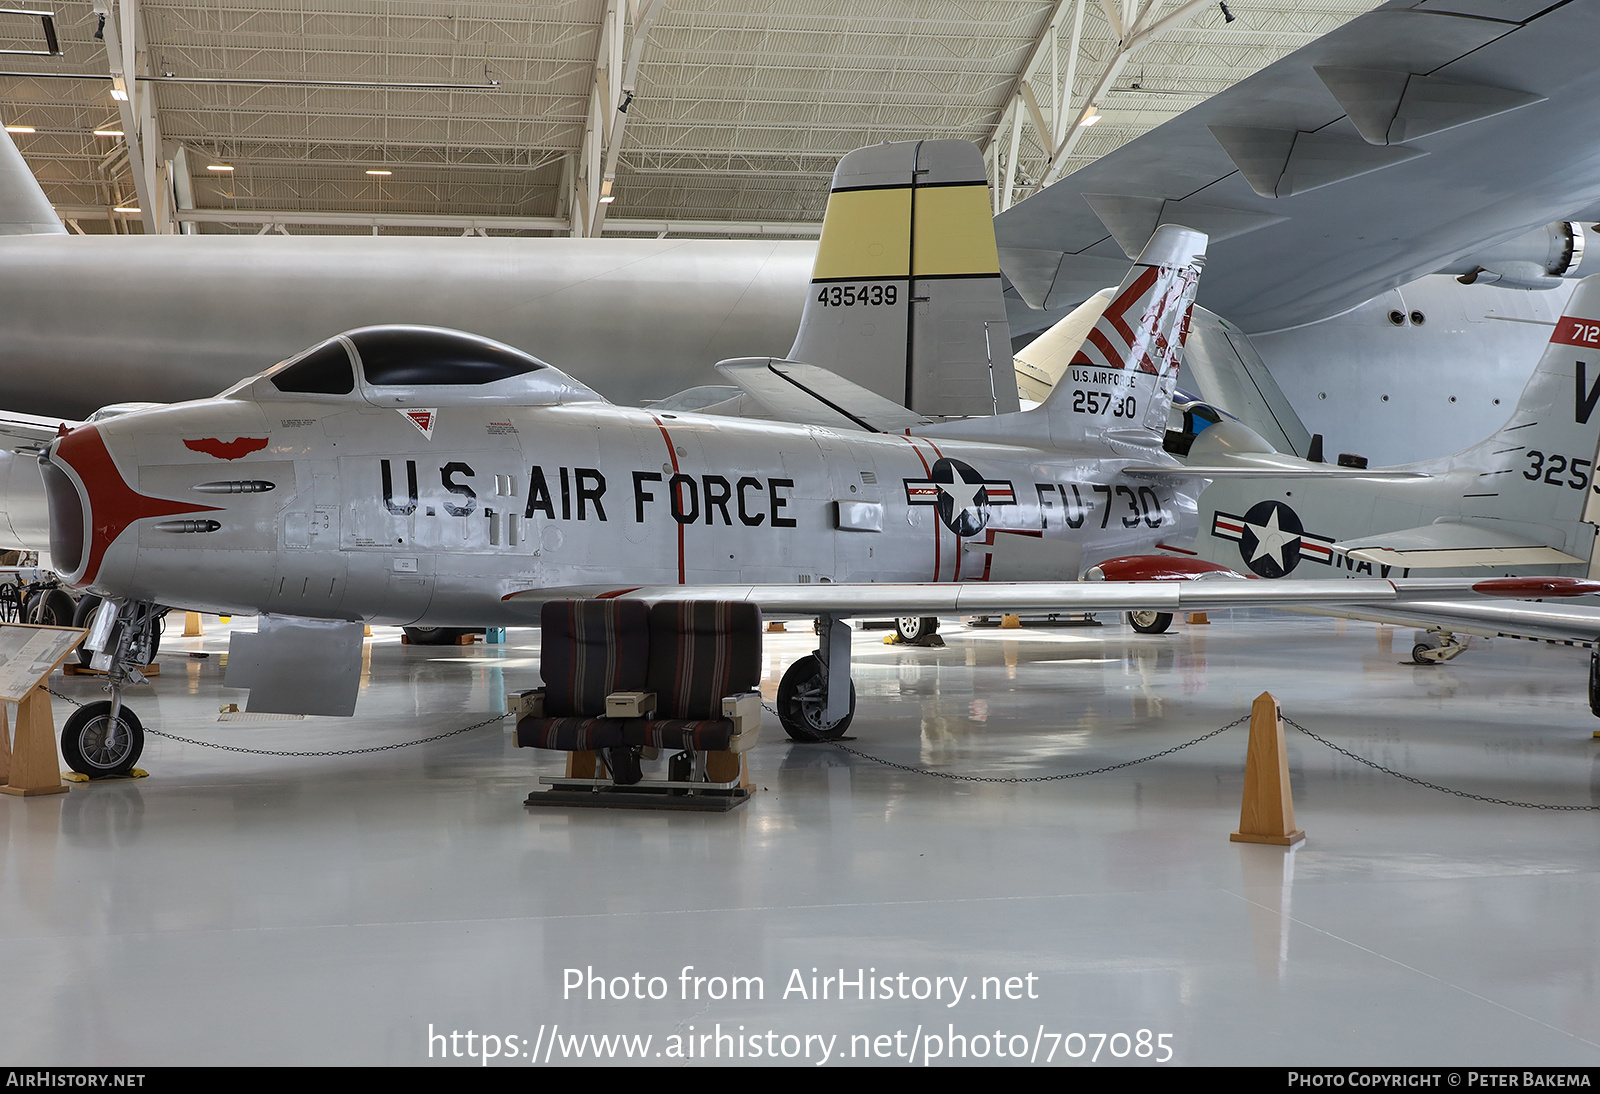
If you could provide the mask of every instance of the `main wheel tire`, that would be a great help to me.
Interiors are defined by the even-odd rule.
[[[822,664],[813,654],[793,662],[781,679],[777,696],[777,708],[780,722],[791,739],[804,742],[835,740],[843,736],[853,719],[856,705],[855,687],[851,680],[848,711],[842,719],[832,724],[825,724],[822,720],[825,677]]]
[[[58,588],[38,593],[29,599],[27,606],[26,620],[29,624],[63,627],[71,626],[74,614],[75,605],[70,595]]]
[[[1153,611],[1134,611],[1127,613],[1127,620],[1130,626],[1137,632],[1147,634],[1160,634],[1166,632],[1172,624],[1173,614]]]
[[[459,637],[473,632],[467,629],[435,627],[406,627],[402,630],[412,645],[454,645]]]
[[[88,629],[92,623],[94,614],[103,602],[103,598],[93,594],[89,594],[80,598],[75,607],[71,624],[75,628]],[[84,667],[89,667],[94,655],[80,644],[74,654],[79,664]]]
[[[937,617],[915,617],[910,616],[895,618],[895,628],[901,641],[907,643],[915,643],[937,632],[939,628],[939,621]]]
[[[108,743],[110,701],[100,701],[79,707],[66,721],[61,734],[61,748],[64,759],[72,770],[94,778],[124,775],[132,770],[142,751],[144,743],[143,727],[136,715],[124,705],[118,712],[118,731],[115,742]]]

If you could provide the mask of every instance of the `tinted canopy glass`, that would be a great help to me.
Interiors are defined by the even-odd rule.
[[[349,336],[357,347],[367,382],[376,386],[481,385],[546,368],[543,363],[525,353],[485,338],[445,329],[413,327],[383,327],[352,332]]]
[[[354,375],[348,352],[343,342],[335,338],[309,351],[289,366],[271,377],[272,382],[281,392],[340,395],[349,394],[354,390]]]

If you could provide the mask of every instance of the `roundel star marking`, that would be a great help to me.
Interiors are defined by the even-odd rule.
[[[1252,507],[1243,518],[1243,533],[1240,539],[1241,558],[1253,573],[1266,578],[1282,577],[1293,571],[1300,560],[1300,550],[1304,528],[1296,513],[1285,504],[1275,501],[1262,501]]]
[[[984,478],[973,468],[961,461],[943,458],[935,462],[930,476],[938,491],[936,507],[941,520],[956,536],[969,537],[977,535],[986,526],[989,516],[989,499]]]

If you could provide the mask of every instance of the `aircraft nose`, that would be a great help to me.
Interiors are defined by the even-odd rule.
[[[215,511],[217,507],[191,502],[150,497],[131,487],[97,426],[89,425],[73,430],[52,443],[41,460],[49,510],[50,543],[53,566],[67,583],[81,587],[97,581],[108,550],[131,525],[144,518]]]

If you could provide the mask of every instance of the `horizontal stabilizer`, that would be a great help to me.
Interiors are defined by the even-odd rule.
[[[913,427],[929,424],[928,419],[822,367],[766,357],[722,361],[715,367],[766,408],[780,421],[867,432],[898,433]]]
[[[1356,560],[1414,569],[1582,564],[1587,561],[1550,546],[1497,528],[1458,522],[1442,522],[1421,527],[1376,534],[1333,544],[1333,550]]]

